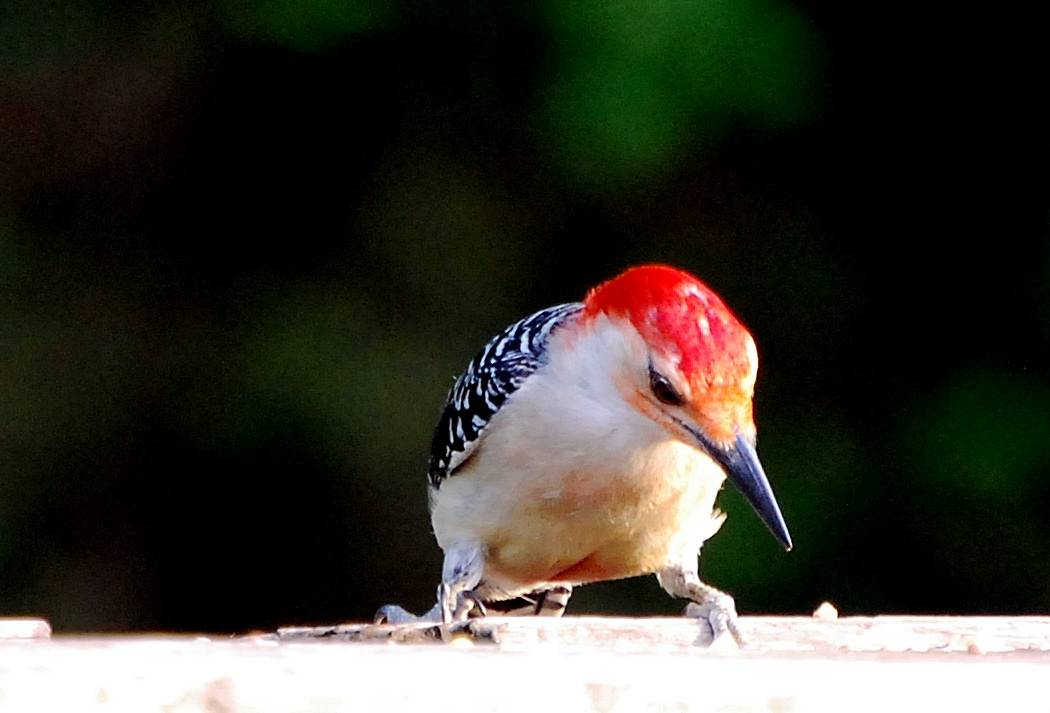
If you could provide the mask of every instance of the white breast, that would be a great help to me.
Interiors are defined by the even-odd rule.
[[[563,330],[552,337],[549,363],[532,375],[493,418],[474,457],[434,494],[432,519],[438,542],[445,550],[460,542],[481,542],[487,549],[485,579],[509,591],[534,589],[545,583],[577,583],[649,573],[685,556],[694,557],[702,542],[721,524],[721,516],[713,513],[714,499],[725,477],[721,469],[700,449],[681,442],[626,401],[616,383],[616,374],[647,362],[646,346],[638,334],[599,316],[586,330]]]

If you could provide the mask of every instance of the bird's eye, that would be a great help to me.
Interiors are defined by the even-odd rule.
[[[651,390],[658,400],[665,404],[673,406],[679,406],[683,404],[684,400],[667,378],[651,367],[649,370],[650,386]]]

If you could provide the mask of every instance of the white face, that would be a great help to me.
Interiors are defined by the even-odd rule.
[[[694,448],[700,448],[696,433],[703,433],[713,442],[723,443],[735,436],[735,425],[741,422],[738,411],[721,411],[717,400],[701,403],[703,394],[694,393],[695,388],[677,366],[678,355],[652,348],[628,320],[599,314],[583,332],[559,331],[552,336],[551,351],[571,350],[574,357],[565,360],[552,357],[548,371],[560,385],[561,392],[550,394],[548,404],[557,404],[560,409],[577,408],[576,404],[585,411],[571,416],[596,431],[612,432],[620,429],[624,423],[635,423],[634,438],[657,440],[671,437]],[[740,394],[739,384],[726,385],[729,391]],[[580,394],[580,398],[567,398],[570,393]]]
[[[698,448],[697,439],[689,432],[700,428],[692,409],[692,387],[677,365],[678,355],[653,350],[628,320],[601,316],[596,318],[594,332],[600,345],[598,352],[604,364],[597,372],[612,375],[610,386],[623,402],[624,409],[654,427],[650,431],[653,438],[666,438],[670,436],[693,448]]]

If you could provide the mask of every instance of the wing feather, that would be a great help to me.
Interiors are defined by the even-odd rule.
[[[579,303],[567,303],[539,311],[511,325],[491,339],[471,361],[464,372],[453,385],[434,433],[429,464],[429,482],[435,489],[467,461],[479,444],[485,430],[492,418],[526,379],[546,362],[546,347],[553,331],[575,318],[584,307]]]

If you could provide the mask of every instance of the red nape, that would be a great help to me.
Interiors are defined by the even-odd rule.
[[[750,368],[746,342],[747,332],[718,296],[695,276],[671,266],[651,264],[631,268],[590,291],[585,300],[587,316],[600,314],[625,316],[651,345],[675,357],[679,368],[697,386],[703,387],[703,383],[738,381]]]

